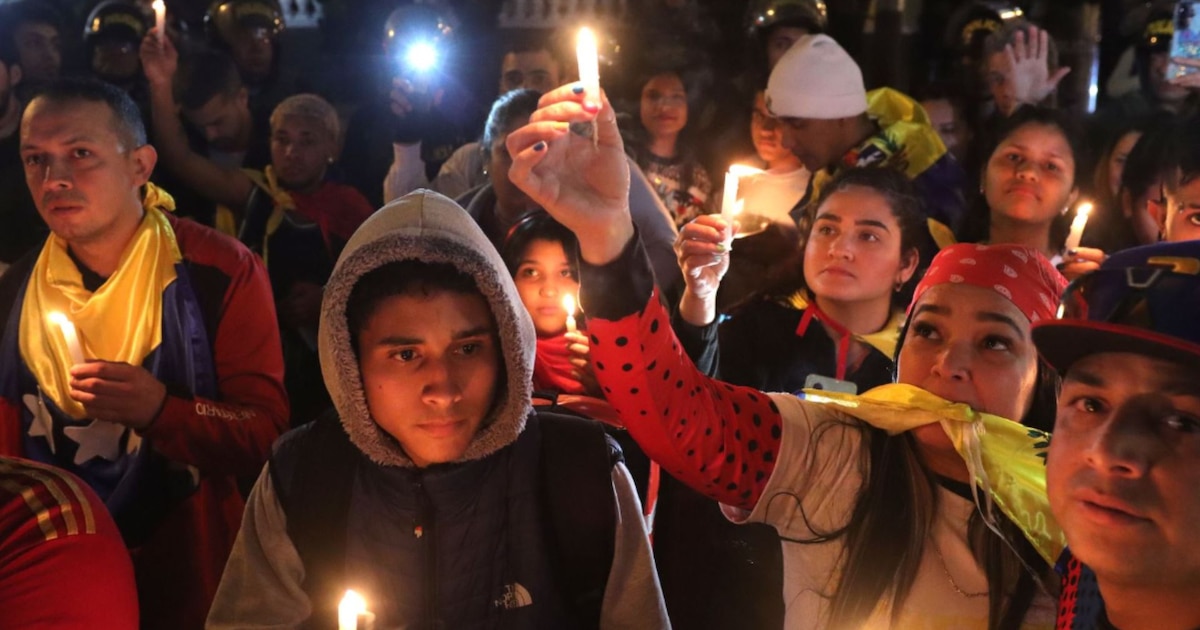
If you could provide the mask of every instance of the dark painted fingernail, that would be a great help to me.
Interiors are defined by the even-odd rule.
[[[538,151],[542,151],[546,148],[546,144],[544,141],[540,141],[532,146],[533,150]]]
[[[578,84],[572,87],[572,92],[577,95],[582,94],[585,90],[585,88],[581,85]]]

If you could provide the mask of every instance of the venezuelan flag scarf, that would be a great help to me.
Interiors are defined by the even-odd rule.
[[[1047,563],[1053,566],[1066,546],[1065,536],[1050,510],[1046,493],[1045,460],[1051,438],[1049,434],[994,415],[976,411],[966,404],[950,402],[919,388],[904,384],[888,384],[856,396],[806,389],[802,398],[808,401],[839,406],[847,414],[894,435],[928,424],[940,424],[967,465],[976,502],[989,525],[995,527],[992,508],[994,504],[1017,525]],[[984,489],[982,498],[978,494],[978,489]]]
[[[62,330],[48,319],[53,314],[62,314],[75,325],[85,359],[98,359],[141,365],[148,354],[161,344],[163,292],[176,278],[175,267],[182,257],[169,221],[156,204],[147,208],[140,224],[121,258],[117,269],[95,293],[84,288],[82,275],[69,254],[66,242],[55,234],[48,238],[37,260],[26,289],[21,312],[19,337],[21,358],[36,378],[44,393],[62,410],[74,419],[82,419],[86,415],[82,405],[69,397],[69,369],[74,363]]]

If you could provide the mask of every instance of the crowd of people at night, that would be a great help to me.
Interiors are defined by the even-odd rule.
[[[324,0],[320,25],[288,24],[300,3],[275,0],[0,0],[0,629],[407,628],[1186,630],[1200,627],[1200,57],[1200,2],[1073,2],[1095,26],[1121,6],[1124,40],[1089,71],[1093,102],[1072,92],[1085,28],[1060,33],[1043,0],[928,0],[938,32],[901,31],[887,2],[797,0],[586,2],[537,27],[502,24],[500,3],[441,0]]]

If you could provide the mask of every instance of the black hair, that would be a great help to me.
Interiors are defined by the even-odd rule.
[[[1078,123],[1066,111],[1048,107],[1027,105],[1021,107],[1004,121],[991,146],[984,155],[982,179],[986,181],[986,170],[993,154],[1006,139],[1020,129],[1030,125],[1053,127],[1064,137],[1070,149],[1075,167],[1074,177],[1070,187],[1077,189],[1087,179],[1083,174],[1083,160],[1087,153],[1083,133]],[[990,233],[990,212],[985,197],[981,193],[973,202],[964,220],[960,240],[964,242],[982,242],[988,240]],[[1062,243],[1066,238],[1071,216],[1060,213],[1051,224],[1050,243]]]
[[[1132,197],[1139,197],[1145,194],[1152,185],[1160,182],[1166,169],[1167,155],[1170,150],[1177,124],[1177,120],[1171,114],[1161,113],[1145,130],[1142,136],[1129,152],[1120,182],[1120,190],[1129,192]]]
[[[112,112],[113,130],[124,140],[130,143],[129,150],[147,145],[147,135],[140,111],[127,92],[105,82],[90,78],[67,78],[54,81],[40,88],[32,101],[43,101],[53,105],[63,105],[84,102],[102,103]]]
[[[234,96],[244,86],[236,65],[230,55],[215,50],[203,49],[195,52],[187,57],[175,79],[174,87],[175,99],[184,110],[196,110],[201,108],[216,96]]]
[[[522,88],[508,92],[500,96],[493,104],[485,125],[483,134],[480,143],[480,149],[485,155],[489,154],[495,141],[512,129],[516,122],[530,117],[536,110],[541,94],[535,90]]]
[[[574,233],[543,211],[537,211],[522,218],[510,231],[505,240],[501,253],[502,257],[511,276],[515,276],[527,249],[532,242],[540,240],[558,243],[562,246],[571,270],[572,278],[577,282],[579,278],[579,267],[578,242]]]
[[[530,34],[515,35],[507,40],[503,49],[500,60],[503,64],[503,58],[509,54],[535,53],[544,51],[548,53],[557,66],[561,76],[567,68],[559,48],[551,38]]]
[[[359,335],[380,303],[391,296],[416,295],[427,296],[440,291],[471,295],[482,295],[474,279],[450,263],[431,263],[413,259],[408,259],[384,264],[362,275],[355,284],[347,301],[346,308],[347,325],[352,339],[352,345],[357,353]]]
[[[1200,177],[1200,116],[1192,115],[1178,121],[1173,127],[1163,160],[1161,173],[1165,192],[1172,195],[1176,194],[1181,187]]]
[[[26,24],[43,24],[48,25],[56,29],[61,36],[64,32],[64,25],[65,21],[62,14],[51,4],[44,0],[23,0],[12,3],[6,7],[6,12],[2,15],[9,29],[8,34],[11,36],[19,26]]]

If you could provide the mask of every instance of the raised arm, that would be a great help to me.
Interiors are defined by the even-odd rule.
[[[178,67],[178,53],[168,37],[160,38],[157,30],[151,30],[141,44],[140,55],[150,91],[153,143],[163,162],[171,172],[189,187],[217,203],[226,205],[239,214],[248,200],[253,184],[249,177],[237,169],[224,167],[193,151],[189,145],[172,91],[172,83]]]
[[[639,444],[668,471],[714,499],[748,509],[756,502],[774,467],[783,425],[776,404],[763,393],[714,381],[701,374],[683,352],[669,325],[669,316],[658,297],[647,258],[631,222],[628,205],[629,171],[611,107],[603,97],[599,104],[584,102],[582,90],[569,85],[544,95],[529,125],[510,134],[506,143],[515,160],[509,176],[526,193],[578,236],[581,254],[581,300],[587,316],[592,345],[592,363],[601,386]],[[595,146],[586,125],[595,120],[599,129]]]

